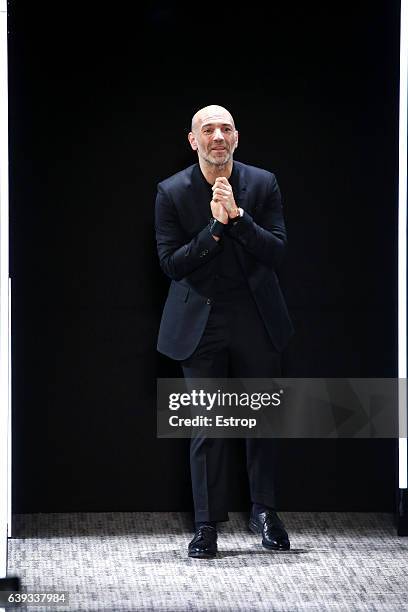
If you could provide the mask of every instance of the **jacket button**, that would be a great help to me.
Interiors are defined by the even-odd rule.
[[[211,304],[211,299],[207,299],[206,303],[209,305]]]

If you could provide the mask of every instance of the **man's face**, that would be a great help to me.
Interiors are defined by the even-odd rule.
[[[211,165],[222,166],[226,164],[232,159],[233,153],[237,146],[238,140],[238,133],[234,125],[231,117],[227,112],[217,111],[206,111],[199,114],[194,123],[193,130],[189,135],[189,140],[192,148],[198,152],[198,156]]]

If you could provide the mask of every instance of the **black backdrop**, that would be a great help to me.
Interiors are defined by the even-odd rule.
[[[286,376],[383,377],[396,376],[397,150],[399,27],[399,1],[340,3],[322,8],[270,3],[268,10],[251,3],[243,8],[199,7],[167,3],[143,3],[133,12],[128,3],[71,8],[66,4],[9,5],[10,172],[13,387],[13,494],[15,512],[109,510],[185,510],[191,508],[187,440],[156,440],[155,419],[155,377],[181,375],[176,365],[155,352],[156,336],[167,285],[156,258],[153,219],[156,183],[195,161],[186,139],[191,115],[202,106],[216,102],[231,109],[241,136],[236,159],[275,171],[283,194],[290,249],[280,277],[297,332],[284,356]],[[290,440],[280,443],[278,457],[279,508],[289,510],[393,510],[396,464],[394,440]],[[247,507],[247,487],[240,441],[234,443],[236,474],[231,493],[231,511]]]

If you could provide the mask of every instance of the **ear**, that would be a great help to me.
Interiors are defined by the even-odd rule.
[[[199,148],[198,147],[194,134],[191,131],[188,135],[188,139],[190,143],[192,149],[195,151]]]
[[[234,151],[238,146],[239,134],[237,130],[235,132],[236,141],[235,143],[235,147]]]

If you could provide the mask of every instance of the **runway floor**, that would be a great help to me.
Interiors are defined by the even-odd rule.
[[[287,552],[268,552],[262,548],[259,537],[248,532],[244,513],[230,513],[230,521],[219,528],[219,555],[214,561],[189,559],[186,554],[188,542],[192,538],[190,516],[182,513],[95,513],[18,515],[14,517],[14,538],[9,540],[9,575],[19,575],[23,586],[30,592],[64,591],[69,593],[69,605],[46,608],[39,606],[27,608],[31,610],[100,611],[211,611],[331,611],[408,611],[408,538],[397,537],[391,514],[357,513],[289,513],[279,513],[289,532],[292,549]]]

